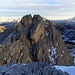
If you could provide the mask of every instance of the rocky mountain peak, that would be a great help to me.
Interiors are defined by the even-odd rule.
[[[71,19],[75,21],[75,16]]]
[[[75,15],[73,18],[69,19],[68,20],[68,21],[75,22]]]
[[[25,26],[26,27],[32,24],[32,17],[30,13],[29,15],[23,16],[21,20],[21,24]]]
[[[33,23],[41,20],[42,19],[44,19],[39,15],[34,15],[33,18]]]
[[[7,42],[6,46],[0,50],[0,55],[1,53],[0,58],[1,56],[0,60],[0,64],[4,64],[5,62],[8,63],[12,62],[19,63],[27,63],[35,61],[36,62],[48,62],[53,64],[66,65],[73,65],[73,59],[70,55],[69,51],[68,51],[66,46],[62,39],[62,36],[61,35],[56,29],[52,22],[47,20],[45,22],[43,19],[40,15],[35,15],[32,17],[31,15],[27,15],[23,17],[22,17],[21,21],[18,23],[16,28],[17,32],[16,30],[15,32],[17,36],[15,37],[16,38],[12,37],[13,39],[11,43],[11,39]]]

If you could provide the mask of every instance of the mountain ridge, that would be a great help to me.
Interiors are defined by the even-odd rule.
[[[14,32],[15,33],[16,33],[14,37],[13,35],[11,39],[9,39],[9,40],[6,44],[5,48],[4,46],[3,48],[0,52],[1,53],[0,57],[3,57],[1,58],[0,59],[0,64],[7,63],[7,64],[11,62],[22,63],[36,62],[48,62],[53,64],[64,65],[73,65],[73,59],[70,54],[69,51],[68,51],[66,46],[62,39],[61,33],[58,31],[56,29],[52,22],[48,20],[44,21],[42,17],[39,15],[34,15],[33,17],[30,15],[25,15],[25,17],[24,15],[19,23],[17,23],[16,28]],[[6,53],[7,51],[7,55]]]

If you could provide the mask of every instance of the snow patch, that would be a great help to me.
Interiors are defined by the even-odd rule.
[[[54,58],[52,56],[51,60],[52,59],[53,64],[56,64],[56,62]]]
[[[6,58],[3,59],[6,60]]]
[[[61,52],[64,53],[64,51]]]
[[[64,41],[68,41],[69,40],[66,36],[63,40]]]
[[[60,56],[63,57],[63,55]]]
[[[45,26],[48,27],[48,24]]]
[[[50,54],[51,50],[51,49],[49,49],[48,51]]]
[[[44,33],[47,35],[45,36],[48,36],[48,32]]]
[[[10,67],[17,66],[17,64],[16,64],[14,64]]]
[[[51,56],[54,56],[56,53],[56,48],[53,48],[51,52]]]
[[[59,70],[60,70],[64,72],[66,72],[70,75],[75,75],[75,66],[54,66]]]
[[[55,45],[58,46],[58,43]]]
[[[75,43],[75,40],[71,40],[68,42],[72,42]]]
[[[23,64],[21,65],[25,65],[27,64]]]
[[[56,64],[56,59],[57,57],[56,52],[56,48],[52,47],[52,48],[48,50],[50,60],[51,60],[53,64]]]
[[[74,58],[74,66],[75,64],[75,48],[68,50],[70,51],[70,55]]]

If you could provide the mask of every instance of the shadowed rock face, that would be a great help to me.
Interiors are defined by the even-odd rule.
[[[47,63],[43,63],[39,62],[40,63],[34,62],[30,63],[25,65],[26,64],[11,64],[3,66],[0,67],[0,75],[70,75],[66,73],[64,73],[60,70],[58,70],[54,67]]]
[[[52,22],[48,21],[49,20],[44,21],[42,17],[39,15],[34,15],[33,17],[30,15],[26,15],[26,17],[25,15],[17,25],[18,26],[17,29],[21,34],[19,39],[7,45],[0,50],[0,63],[1,65],[6,63],[6,64],[11,62],[20,63],[26,63],[35,61],[36,62],[47,62],[55,64],[64,65],[73,65],[73,59],[70,55],[69,52],[66,47],[62,39],[61,35],[55,28],[55,27]]]

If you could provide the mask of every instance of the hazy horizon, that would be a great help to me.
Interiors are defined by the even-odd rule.
[[[41,16],[44,18],[45,18],[49,20],[65,20],[73,18],[75,16],[67,18],[66,17],[64,18],[56,18],[58,17],[54,18],[50,17],[48,18],[47,16],[43,16],[39,14]],[[16,19],[20,18],[20,19],[24,16],[29,14],[26,14],[22,16],[0,16],[0,19],[4,18],[11,19]],[[35,15],[35,14],[34,13],[34,15]]]
[[[31,15],[37,14],[41,15],[41,16],[46,18],[49,19],[57,20],[58,19],[67,19],[71,18],[75,16],[75,9],[74,11],[75,7],[75,0],[49,0],[51,1],[43,0],[4,0],[0,1],[0,17],[21,17],[28,14],[33,14]]]

